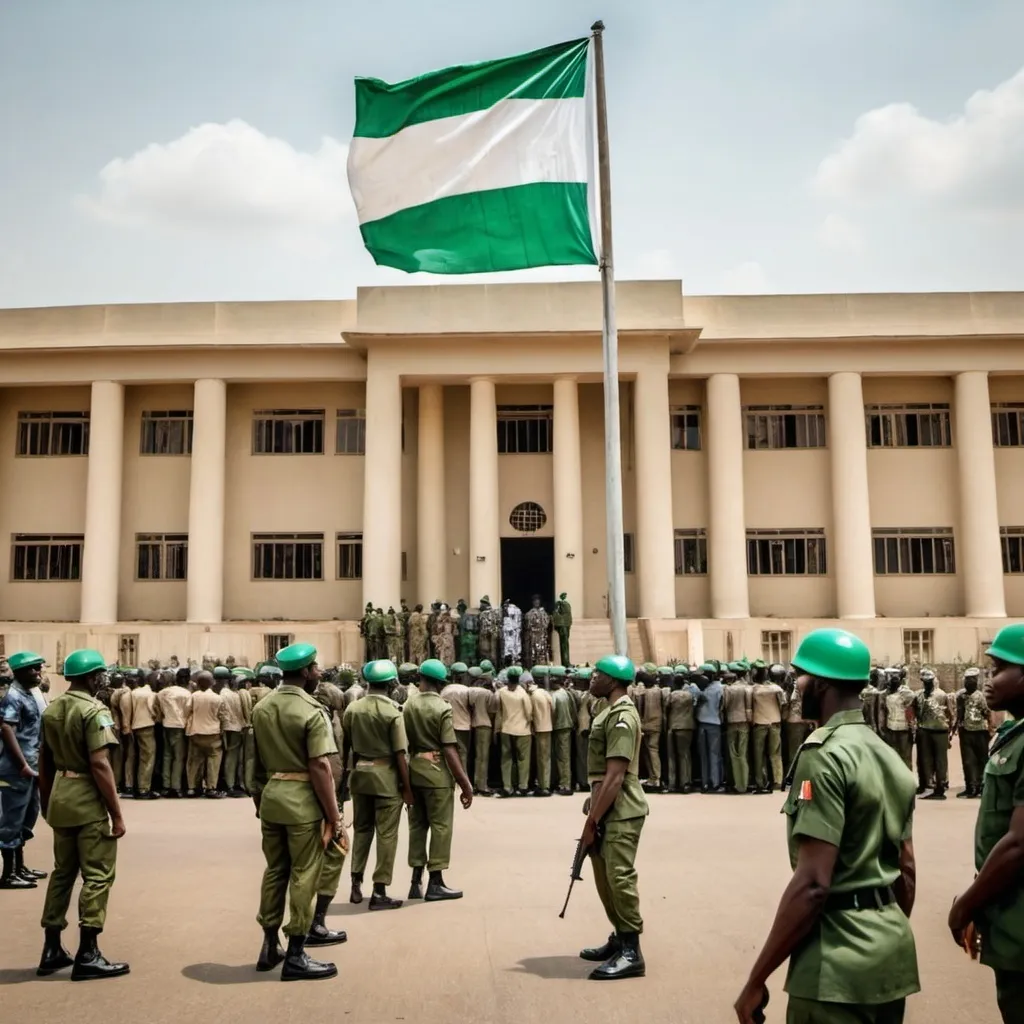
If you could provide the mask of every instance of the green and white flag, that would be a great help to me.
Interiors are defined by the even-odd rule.
[[[593,160],[591,98],[588,86],[588,37],[514,57],[438,71],[395,84],[367,78],[356,78],[356,124],[348,160],[348,176],[364,242],[376,262],[410,272],[461,274],[554,265],[597,264],[596,173]]]

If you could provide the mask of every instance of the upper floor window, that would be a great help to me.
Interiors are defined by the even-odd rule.
[[[1001,528],[1001,539],[1003,570],[1005,574],[1024,574],[1024,526],[1007,526]]]
[[[822,405],[766,405],[745,407],[747,438],[747,449],[800,449],[826,447],[825,413]]]
[[[323,580],[323,534],[253,534],[252,539],[253,561],[253,580]]]
[[[337,579],[362,579],[362,553],[363,549],[361,533],[340,533],[336,535],[337,549]],[[403,567],[405,563],[404,552],[403,554]]]
[[[706,533],[705,529],[675,529],[674,534],[674,558],[676,575],[706,575],[708,570],[707,546]]]
[[[188,536],[184,534],[164,534],[158,535],[136,534],[136,579],[141,580],[186,580],[187,575]]]
[[[532,406],[497,406],[497,446],[499,454],[548,453],[552,451],[553,432],[552,427],[552,405],[534,405]]]
[[[954,536],[951,528],[916,528],[880,528],[872,530],[875,570],[876,575],[907,574],[954,574],[955,570]]]
[[[633,573],[635,564],[634,559],[634,535],[626,532],[623,536],[623,551],[624,573]]]
[[[324,454],[324,429],[325,411],[321,410],[259,410],[254,413],[253,432],[253,454]]]
[[[76,581],[81,579],[81,562],[84,537],[80,535],[49,535],[15,534],[12,538],[12,570],[11,579],[15,581]]]
[[[76,456],[89,455],[89,412],[18,412],[17,456]]]
[[[827,573],[826,554],[826,541],[823,529],[814,528],[810,529],[764,529],[747,531],[748,574],[753,575],[823,575]]]
[[[991,413],[994,445],[998,447],[1013,447],[1024,446],[1024,403],[1001,403],[993,405]]]
[[[701,410],[699,406],[680,406],[671,409],[671,448],[676,450],[700,451],[702,446],[701,427]]]
[[[885,405],[865,405],[868,446],[873,447],[951,447],[951,426],[949,405],[944,403]]]
[[[336,454],[365,455],[366,424],[365,410],[353,409],[337,410]],[[403,451],[404,449],[404,419],[403,421]]]
[[[142,416],[140,440],[140,455],[191,455],[193,436],[193,412],[189,410],[168,411],[143,412]]]

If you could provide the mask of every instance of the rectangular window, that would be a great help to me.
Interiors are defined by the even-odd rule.
[[[168,534],[158,535],[136,534],[136,580],[187,580],[188,540],[187,534]]]
[[[90,412],[18,412],[17,456],[82,456],[88,454]]]
[[[701,410],[699,406],[680,406],[671,409],[671,448],[676,450],[700,451],[702,446],[701,427]]]
[[[291,645],[294,641],[294,635],[290,634],[264,634],[265,650],[265,659],[269,661],[275,659],[279,651]]]
[[[823,529],[779,529],[773,530],[747,530],[748,574],[753,575],[825,575],[827,571],[826,552],[826,541]]]
[[[404,550],[401,554],[401,582],[408,582],[408,561],[407,554]]]
[[[1004,574],[1024,574],[1024,526],[1010,526],[1001,528],[1001,539],[1003,568]]]
[[[337,411],[336,446],[336,453],[342,455],[365,455],[366,422],[365,410],[347,409]]]
[[[955,574],[954,538],[952,528],[880,528],[872,530],[875,575],[912,575]]]
[[[12,570],[11,579],[15,581],[76,581],[81,579],[81,560],[84,537],[80,535],[47,535],[15,534],[12,538]]]
[[[744,408],[746,423],[748,449],[801,449],[826,447],[825,413],[822,405],[765,405],[761,406],[748,406]]]
[[[140,439],[140,455],[191,455],[193,436],[193,412],[188,410],[142,412]]]
[[[791,660],[792,640],[792,632],[781,630],[761,631],[761,641],[762,659],[769,664],[780,664],[788,666]]]
[[[254,412],[253,429],[253,454],[323,454],[325,410],[260,410]]]
[[[323,580],[323,534],[252,534],[253,558],[253,580]]]
[[[1017,447],[1024,446],[1024,403],[1000,403],[992,406],[991,414],[992,418],[993,444],[998,447]]]
[[[903,629],[902,633],[905,664],[927,665],[933,663],[934,629]]]
[[[625,573],[634,573],[634,535],[631,533],[625,533],[623,537],[624,569]]]
[[[865,410],[868,447],[889,448],[918,447],[951,447],[951,425],[949,405],[945,403],[886,405],[866,405]]]
[[[702,529],[675,529],[674,534],[674,551],[675,575],[707,575],[707,548],[706,531]]]
[[[126,668],[138,668],[139,635],[135,634],[118,636],[118,666]]]
[[[362,579],[362,533],[339,533],[336,538],[337,542],[337,579]]]
[[[552,405],[535,405],[533,406],[497,406],[497,442],[499,454],[548,453],[552,451],[553,430],[552,425]]]

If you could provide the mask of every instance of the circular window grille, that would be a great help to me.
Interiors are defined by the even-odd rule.
[[[518,532],[531,533],[543,528],[547,520],[546,514],[541,506],[534,502],[523,502],[514,507],[509,516],[510,525]]]

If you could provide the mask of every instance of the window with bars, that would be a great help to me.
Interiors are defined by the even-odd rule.
[[[552,405],[535,405],[533,406],[497,406],[497,445],[499,454],[552,453],[553,432],[552,427]]]
[[[903,629],[902,634],[904,654],[904,663],[908,665],[928,665],[934,661],[934,629]]]
[[[336,443],[336,453],[342,455],[365,455],[366,424],[365,410],[353,409],[337,410]],[[403,437],[404,435],[404,420],[403,422]]]
[[[19,412],[16,455],[24,457],[43,456],[88,456],[90,412]]]
[[[952,443],[950,409],[947,403],[922,403],[918,404],[883,405],[865,405],[867,441],[869,447],[899,448],[904,447],[950,447]]]
[[[175,411],[157,411],[143,412],[142,416],[140,438],[140,455],[191,455],[193,439],[193,412],[189,409]]]
[[[298,533],[294,534],[252,534],[253,566],[253,580],[323,580],[323,534]]]
[[[139,634],[123,634],[118,636],[118,666],[126,668],[138,668]]]
[[[707,575],[707,548],[706,531],[702,529],[675,529],[674,534],[674,558],[676,575]]]
[[[12,538],[12,566],[11,579],[15,581],[76,581],[81,579],[81,560],[84,539],[82,535],[47,535],[15,534]]]
[[[363,550],[361,533],[340,533],[336,535],[337,549],[337,579],[362,579],[362,556]]]
[[[533,533],[543,528],[547,521],[547,516],[542,506],[535,502],[527,501],[518,504],[511,510],[509,518],[510,525],[518,532]]]
[[[1024,574],[1024,526],[1008,526],[1000,528],[1001,539],[1003,570],[1004,574]]]
[[[265,660],[270,661],[274,660],[277,656],[278,652],[294,643],[294,634],[264,634],[264,645]]]
[[[796,449],[819,448],[827,446],[824,408],[820,405],[764,405],[744,407],[748,449]]]
[[[747,530],[748,575],[823,575],[827,574],[826,541],[823,529],[805,529]]]
[[[1017,447],[1024,446],[1024,403],[1000,403],[992,406],[991,414],[992,420],[993,444],[998,447]]]
[[[188,544],[187,534],[168,534],[156,535],[136,534],[136,580],[187,580]]]
[[[761,631],[761,641],[762,659],[770,665],[775,664],[789,665],[791,661],[792,641],[792,632],[783,630]]]
[[[634,573],[634,535],[631,533],[625,533],[623,537],[624,569],[625,573]]]
[[[700,451],[702,446],[701,423],[701,408],[697,406],[680,406],[671,408],[671,447],[675,450]]]
[[[259,410],[254,413],[253,430],[253,454],[323,454],[325,410]]]
[[[875,575],[931,575],[955,573],[955,557],[953,532],[951,528],[880,528],[872,530]]]

